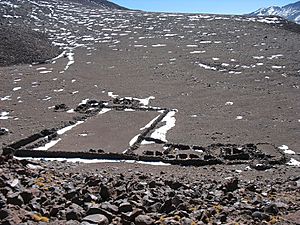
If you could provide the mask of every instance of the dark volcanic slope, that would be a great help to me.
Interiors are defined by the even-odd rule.
[[[60,52],[59,48],[52,45],[48,39],[46,35],[33,31],[30,29],[25,27],[12,25],[8,25],[0,22],[0,66],[6,66],[18,64],[33,63],[40,63],[45,61],[58,55]]]

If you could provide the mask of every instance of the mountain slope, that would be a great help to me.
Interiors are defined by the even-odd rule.
[[[268,16],[273,15],[280,16],[286,19],[297,23],[300,24],[300,1],[298,1],[298,2],[286,5],[287,6],[280,7],[276,6],[272,6],[267,8],[262,8],[256,11],[249,14],[249,15],[254,16]]]

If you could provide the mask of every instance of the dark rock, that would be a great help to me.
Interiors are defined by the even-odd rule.
[[[177,181],[168,180],[164,182],[166,183],[165,184],[169,186],[171,188],[176,190],[184,186],[183,184]]]
[[[134,209],[132,209],[132,205],[130,203],[126,202],[119,205],[119,212],[122,213],[130,212]]]
[[[267,220],[267,222],[270,218],[267,214],[257,211],[256,211],[252,213],[252,218],[256,218],[260,220]]]
[[[149,225],[154,224],[154,220],[150,217],[146,215],[140,215],[136,217],[135,220],[135,225]]]
[[[232,192],[238,189],[238,182],[239,184],[238,178],[232,178],[230,179],[226,182],[225,183],[223,186],[224,191],[227,192]]]
[[[57,104],[59,105],[55,105],[54,108],[55,111],[67,111],[68,110],[68,106],[65,104]]]
[[[272,203],[274,204],[269,204],[269,205],[264,208],[266,209],[264,209],[266,213],[273,215],[277,215],[279,212],[279,210],[276,204]]]
[[[101,214],[95,214],[87,216],[82,219],[83,222],[86,222],[94,224],[103,225],[108,225],[109,223],[108,218],[105,216]]]
[[[13,193],[15,194],[11,194],[7,196],[7,204],[18,205],[18,206],[22,206],[23,203],[24,205],[24,202],[22,198],[19,194],[20,193]]]
[[[50,215],[51,217],[55,217],[58,213],[60,209],[60,207],[55,205],[55,206],[52,207],[50,211]]]
[[[161,211],[159,212],[169,213],[176,209],[174,205],[172,205],[172,201],[173,200],[169,199],[168,200],[164,202],[164,203],[161,207],[159,211]]]
[[[110,194],[109,188],[105,185],[102,184],[101,187],[100,194],[101,198],[105,201],[109,200],[111,195]]]
[[[29,190],[25,190],[20,193],[22,194],[20,194],[25,204],[28,204],[33,198],[33,193]]]
[[[2,220],[8,217],[9,215],[9,210],[7,209],[0,209],[0,220]]]
[[[68,220],[72,220],[79,221],[81,219],[81,215],[80,212],[76,211],[78,210],[72,209],[70,209],[66,211],[66,219]]]
[[[8,129],[0,127],[0,136],[8,134],[9,130],[8,132]]]

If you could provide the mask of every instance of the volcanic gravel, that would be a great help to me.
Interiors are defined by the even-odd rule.
[[[299,199],[300,177],[279,177],[275,180],[263,179],[259,177],[244,180],[234,171],[227,170],[227,177],[223,179],[215,178],[207,173],[199,174],[195,173],[207,169],[221,173],[225,171],[220,167],[203,168],[194,170],[194,175],[186,176],[186,169],[174,167],[171,172],[166,167],[156,168],[149,166],[142,167],[136,164],[115,166],[110,164],[87,167],[84,165],[53,162],[32,162],[25,160],[20,161],[9,157],[0,157],[0,206],[0,224],[43,224],[42,222],[52,224],[187,224],[296,224],[300,208]],[[285,168],[277,168],[276,173],[285,173]],[[177,174],[173,171],[182,171]]]

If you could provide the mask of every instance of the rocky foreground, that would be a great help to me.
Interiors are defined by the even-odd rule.
[[[249,181],[243,180],[237,177],[231,176],[221,180],[210,178],[206,175],[201,175],[202,179],[196,178],[195,179],[173,176],[166,172],[153,173],[130,169],[113,173],[108,170],[100,170],[93,172],[77,172],[75,164],[48,162],[39,161],[34,163],[26,160],[19,161],[10,157],[0,157],[0,224],[7,224],[131,224],[143,225],[154,224],[182,224],[186,225],[197,224],[299,224],[300,212],[300,206],[299,202],[300,196],[300,176],[284,177],[271,181],[264,181],[259,178]],[[217,172],[213,166],[207,169]]]

